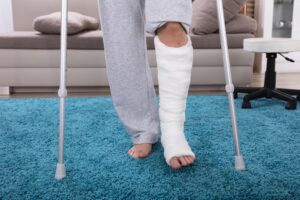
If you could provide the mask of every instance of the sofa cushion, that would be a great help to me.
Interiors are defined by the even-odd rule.
[[[60,49],[60,35],[50,35],[42,34],[38,32],[29,32],[0,33],[0,49]],[[102,36],[102,32],[99,30],[94,31],[90,31],[84,32],[74,35],[68,36],[68,48],[71,49],[104,50],[104,48]],[[220,43],[219,34],[212,34],[201,36],[192,34],[191,37],[194,49],[216,49],[220,48]],[[243,48],[243,40],[246,38],[251,38],[255,37],[251,34],[228,34],[228,44],[229,48]],[[147,41],[148,49],[154,49],[153,35],[147,34]]]
[[[239,14],[238,14],[230,21],[226,24],[226,29],[227,33],[255,33],[257,29],[257,22],[253,18]]]
[[[199,35],[192,35],[192,39],[193,47],[196,49],[220,49],[221,47],[220,39],[220,35],[217,33],[213,34],[210,34],[201,36]],[[239,34],[227,34],[228,46],[231,49],[243,49],[243,43],[244,39],[249,38],[253,38],[254,36],[253,34],[247,33],[243,33]]]
[[[60,35],[44,34],[34,31],[16,31],[18,32],[4,33],[0,33],[0,49],[60,49]],[[67,45],[69,49],[103,49],[102,33],[99,29],[95,31],[88,31],[73,35],[68,36],[68,43]]]
[[[98,20],[92,17],[86,16],[76,12],[68,12],[68,34],[74,34],[87,30],[94,30],[98,29],[100,24]],[[33,24],[33,26],[35,30],[45,34],[60,34],[61,26],[61,12],[54,12],[54,13],[47,15],[40,16],[34,19]]]
[[[218,21],[217,12],[216,1],[212,0],[195,0],[193,3],[193,13],[191,26],[191,30],[194,34],[203,35],[213,33],[217,31],[218,29]],[[224,14],[226,24],[227,23],[239,13],[246,0],[223,0]]]

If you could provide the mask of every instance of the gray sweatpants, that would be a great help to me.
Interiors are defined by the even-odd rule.
[[[147,56],[147,49],[145,32],[155,33],[156,29],[165,23],[171,21],[181,22],[188,33],[192,12],[192,4],[191,0],[100,0],[102,32],[103,30],[107,74],[114,106],[121,121],[125,126],[131,137],[134,144],[149,143],[156,143],[159,138],[159,117],[155,91],[151,73]]]

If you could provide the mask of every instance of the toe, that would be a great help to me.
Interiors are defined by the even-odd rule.
[[[131,147],[128,151],[128,153],[131,157],[133,153],[133,149]]]
[[[181,165],[178,158],[177,157],[173,157],[170,161],[170,166],[174,169],[178,169],[182,166]]]
[[[138,152],[134,151],[132,155],[132,156],[134,159],[138,159],[139,157]]]
[[[189,165],[190,164],[194,161],[193,160],[191,156],[185,156],[185,159]]]
[[[188,161],[189,159],[190,163],[193,163],[195,160],[196,159],[192,156],[188,156]]]
[[[185,156],[183,157],[187,164],[188,166],[191,162],[188,158],[188,156]]]
[[[191,161],[192,164],[195,160],[195,157],[191,156],[188,156]]]
[[[137,153],[134,147],[131,148],[131,150],[130,148],[128,152],[129,154],[132,158],[137,159],[138,157]]]
[[[128,150],[128,154],[135,159],[141,158],[145,158],[145,157],[149,156],[149,155],[151,152],[151,146],[152,148],[151,144],[138,144],[140,145],[135,145],[130,149]]]
[[[179,157],[179,159],[180,163],[184,166],[188,165],[188,164],[185,159],[184,156],[183,156]]]

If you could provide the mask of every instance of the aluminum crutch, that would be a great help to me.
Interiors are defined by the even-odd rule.
[[[56,168],[56,170],[55,179],[59,180],[63,179],[66,175],[66,172],[64,160],[64,140],[65,106],[65,99],[67,96],[66,82],[67,66],[67,36],[68,6],[68,0],[62,0],[61,17],[61,38],[60,36],[61,41],[60,52],[61,52],[60,71],[60,84],[58,92],[58,96],[60,97],[60,114],[59,131],[58,152],[58,162]]]
[[[66,175],[66,171],[64,161],[64,137],[65,103],[65,99],[67,96],[66,82],[67,62],[67,37],[68,5],[68,0],[62,0],[61,23],[61,45],[60,49],[61,53],[60,72],[60,85],[58,95],[60,98],[60,118],[59,133],[58,156],[58,162],[57,164],[55,178],[59,180],[64,178]],[[232,81],[231,70],[230,65],[229,56],[225,26],[224,13],[223,8],[223,4],[222,0],[216,0],[217,4],[219,23],[220,35],[221,43],[223,54],[223,58],[225,75],[226,83],[226,91],[228,95],[230,106],[233,130],[233,134],[235,146],[236,153],[235,160],[235,168],[238,170],[244,170],[245,166],[243,158],[240,151],[240,147],[238,133],[236,117],[235,109],[234,100],[233,96],[234,88]]]
[[[234,98],[233,94],[234,90],[234,86],[232,82],[231,66],[230,63],[228,47],[227,40],[227,35],[225,25],[225,23],[223,5],[223,1],[221,0],[216,0],[218,13],[219,27],[220,36],[222,51],[225,76],[226,84],[226,91],[228,95],[230,107],[231,116],[233,133],[233,137],[235,145],[235,149],[236,153],[235,158],[235,166],[236,170],[244,170],[245,168],[245,164],[240,149],[240,143],[238,133],[236,114],[234,102]]]

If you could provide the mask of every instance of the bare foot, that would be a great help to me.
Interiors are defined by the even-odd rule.
[[[174,157],[170,160],[170,164],[171,168],[175,169],[179,169],[183,166],[187,166],[193,163],[195,159],[193,156],[183,156],[179,157]]]
[[[152,148],[152,144],[137,144],[135,145],[131,148],[128,150],[128,154],[133,158],[136,159],[140,158],[144,158],[148,156],[151,152]]]

